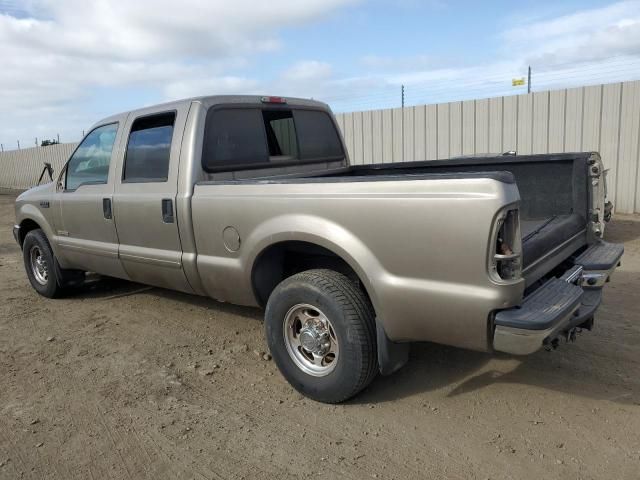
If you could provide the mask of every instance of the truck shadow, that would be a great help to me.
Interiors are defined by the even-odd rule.
[[[611,373],[616,368],[604,367],[595,362],[585,362],[585,358],[594,352],[585,351],[576,352],[577,345],[562,346],[557,352],[542,351],[524,358],[505,355],[474,352],[433,344],[413,344],[409,363],[395,374],[387,377],[379,376],[366,391],[349,402],[353,404],[370,403],[382,403],[441,390],[443,399],[476,394],[483,390],[502,385],[525,385],[596,400],[605,400],[627,405],[640,405],[640,386],[635,378],[624,379],[617,375],[613,379]]]

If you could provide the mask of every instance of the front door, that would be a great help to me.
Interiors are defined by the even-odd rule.
[[[129,118],[126,130],[128,134],[123,158],[119,165],[114,195],[114,216],[120,244],[119,249],[120,261],[131,279],[137,282],[193,293],[182,269],[182,249],[179,236],[175,205],[177,190],[181,137],[189,107],[183,107],[169,111],[148,110]]]
[[[126,274],[118,257],[118,240],[111,207],[113,193],[116,164],[112,159],[117,157],[126,115],[120,119],[94,128],[82,141],[69,160],[59,182],[59,203],[61,224],[56,233],[60,261],[65,267],[97,272],[101,274],[117,277],[126,278]]]

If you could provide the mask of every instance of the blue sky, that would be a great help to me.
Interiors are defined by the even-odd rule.
[[[400,85],[405,85],[407,105],[525,92],[527,87],[511,87],[511,78],[525,76],[527,65],[533,65],[532,89],[537,90],[640,78],[640,1],[507,1],[483,2],[434,0],[283,0],[257,1],[145,0],[0,0],[0,119],[0,141],[6,149],[15,148],[17,139],[24,145],[33,145],[35,138],[53,138],[58,132],[63,141],[74,141],[98,118],[123,110],[181,97],[220,93],[267,93],[313,97],[328,101],[337,112],[400,106]]]

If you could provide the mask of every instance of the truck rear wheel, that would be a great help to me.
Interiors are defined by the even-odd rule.
[[[34,229],[27,233],[23,243],[23,258],[26,272],[29,280],[33,288],[40,294],[46,297],[51,298],[60,296],[63,292],[66,285],[71,282],[77,283],[81,281],[80,277],[84,278],[83,272],[71,271],[65,271],[60,268],[55,257],[45,234],[41,229]]]
[[[359,287],[345,276],[332,270],[315,269],[299,273],[284,280],[275,288],[268,300],[265,316],[265,326],[267,342],[276,365],[290,384],[302,394],[315,400],[327,403],[339,403],[357,394],[371,382],[378,372],[374,315],[368,299]]]

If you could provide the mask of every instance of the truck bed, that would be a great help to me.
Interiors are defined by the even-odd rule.
[[[588,243],[586,229],[589,208],[588,187],[588,160],[591,153],[569,153],[549,155],[501,155],[497,156],[456,158],[446,160],[355,166],[346,171],[334,174],[340,176],[392,176],[399,175],[510,172],[514,177],[521,196],[520,214],[523,245],[523,273],[529,286]]]
[[[428,178],[460,178],[488,176],[504,181],[508,176],[514,178],[521,196],[520,215],[523,246],[523,272],[527,285],[531,285],[577,251],[587,245],[586,228],[589,208],[588,187],[588,161],[591,153],[568,153],[547,155],[504,155],[480,157],[463,157],[444,160],[365,165],[331,169],[318,172],[297,172],[289,170],[280,175],[272,170],[267,178],[244,178],[235,181],[306,182],[381,181],[402,178],[406,180]]]

